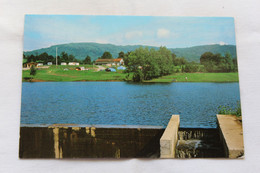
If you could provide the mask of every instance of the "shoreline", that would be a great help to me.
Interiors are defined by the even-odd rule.
[[[39,71],[39,73],[35,76],[30,76],[28,72],[24,73],[23,74],[22,82],[99,82],[97,81],[104,82],[133,82],[130,78],[126,78],[127,74],[118,73],[98,72],[100,73],[88,72],[89,73],[83,72],[65,72],[57,75],[56,73],[52,72],[53,73],[43,71]],[[230,83],[239,82],[239,78],[238,73],[176,73],[164,76],[141,82],[136,83],[164,83],[185,82],[203,82],[226,83]]]
[[[140,84],[141,83],[239,83],[239,81],[178,81],[164,82],[160,81],[162,82],[151,81],[137,82],[130,81],[118,80],[85,80],[69,81],[57,81],[41,80],[36,79],[34,80],[28,81],[22,80],[22,82],[29,82],[33,83],[38,82],[123,82],[136,83]]]

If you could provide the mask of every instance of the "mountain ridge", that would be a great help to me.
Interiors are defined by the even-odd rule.
[[[63,44],[53,45],[49,47],[38,49],[30,51],[24,51],[25,56],[34,55],[39,55],[45,52],[55,57],[56,55],[56,46],[58,49],[58,56],[63,52],[74,55],[78,59],[83,60],[88,54],[92,60],[96,60],[99,57],[106,51],[110,52],[114,58],[118,58],[118,53],[122,51],[125,53],[132,51],[140,47],[148,47],[149,49],[153,48],[156,49],[160,48],[155,46],[141,45],[122,45],[106,44],[91,42],[83,42],[79,43],[69,43]],[[185,57],[188,61],[192,61],[199,62],[201,54],[206,52],[219,53],[223,55],[226,53],[230,53],[233,58],[237,58],[236,51],[236,45],[225,45],[214,44],[210,45],[202,45],[183,48],[167,48],[177,55],[177,57]]]

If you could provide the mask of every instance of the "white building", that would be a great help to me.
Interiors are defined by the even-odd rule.
[[[103,65],[110,66],[110,67],[114,65],[121,66],[119,65],[124,65],[124,62],[122,58],[117,58],[119,59],[97,59],[95,62],[96,65]]]
[[[61,65],[67,65],[67,63],[65,62],[61,62]]]
[[[38,62],[37,67],[42,66],[43,66],[43,63],[39,63]]]
[[[47,65],[52,65],[52,62],[48,62]]]
[[[118,59],[114,59],[114,62],[117,66],[124,65],[124,62],[122,58],[116,58]]]
[[[68,65],[79,65],[79,63],[77,62],[69,62]]]

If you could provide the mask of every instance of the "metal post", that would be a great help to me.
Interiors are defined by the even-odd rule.
[[[58,63],[57,62],[57,46],[56,49],[56,67]]]

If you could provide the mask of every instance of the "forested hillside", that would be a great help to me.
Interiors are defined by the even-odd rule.
[[[143,45],[133,45],[121,46],[110,44],[88,43],[72,43],[68,44],[64,44],[56,45],[46,48],[39,49],[31,51],[28,51],[24,52],[25,56],[34,55],[39,55],[45,52],[55,57],[56,55],[56,46],[58,49],[58,54],[59,56],[62,52],[66,52],[67,54],[71,54],[75,56],[75,58],[82,60],[88,55],[90,56],[92,60],[96,60],[99,57],[106,51],[111,53],[114,58],[118,58],[118,53],[122,51],[125,53],[132,51],[142,46]],[[204,53],[206,52],[219,53],[223,55],[226,53],[230,53],[232,57],[232,58],[236,58],[236,46],[234,45],[220,45],[217,44],[213,45],[209,45],[197,46],[186,48],[167,48],[169,49],[174,53],[175,53],[177,57],[185,57],[188,61],[192,61],[199,62],[200,56]],[[142,47],[154,48],[158,51],[159,47],[148,46],[144,46]]]

